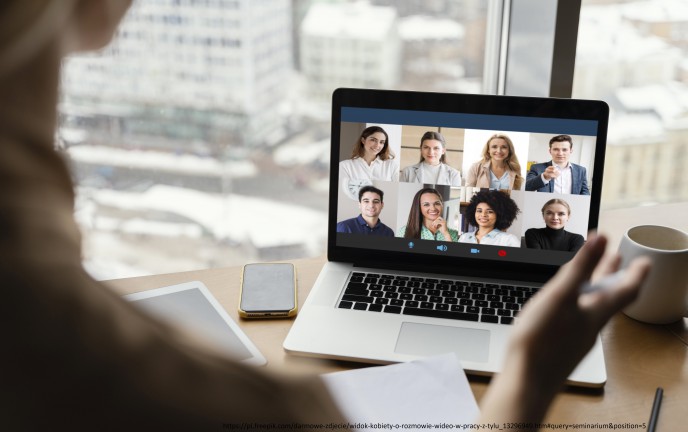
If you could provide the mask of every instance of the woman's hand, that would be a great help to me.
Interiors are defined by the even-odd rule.
[[[446,225],[446,221],[441,217],[436,218],[433,222],[432,220],[431,227],[435,230],[441,232],[446,242],[447,241],[452,241],[452,239]]]
[[[494,379],[483,401],[481,423],[496,422],[540,422],[553,398],[578,363],[592,347],[599,332],[612,315],[633,301],[650,268],[650,260],[643,258],[637,259],[631,263],[621,281],[611,288],[583,294],[579,293],[581,284],[590,278],[594,270],[600,277],[619,269],[619,256],[610,257],[600,264],[607,243],[605,238],[592,236],[571,262],[562,267],[559,271],[524,308],[517,318],[505,361],[503,372]]]

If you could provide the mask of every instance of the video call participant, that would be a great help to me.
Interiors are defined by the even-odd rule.
[[[470,224],[478,227],[477,231],[462,234],[458,242],[517,247],[520,247],[520,240],[515,235],[503,232],[511,226],[520,210],[515,202],[503,192],[496,190],[483,190],[474,195],[465,211],[465,216]]]
[[[586,168],[576,164],[569,162],[573,147],[572,138],[568,135],[559,135],[553,137],[549,143],[549,152],[552,157],[552,161],[545,163],[533,164],[528,172],[526,182],[526,191],[547,192],[553,193],[569,194],[590,195],[587,183],[587,175]]]
[[[351,158],[341,161],[339,165],[339,174],[340,184],[347,195],[353,199],[357,199],[359,189],[365,185],[372,185],[372,180],[399,181],[399,164],[389,146],[389,140],[387,132],[380,126],[370,126],[363,130],[353,147]]]
[[[397,232],[397,237],[401,237],[409,239],[418,239],[444,241],[457,241],[459,236],[458,231],[447,227],[446,220],[442,217],[443,209],[443,200],[439,192],[433,188],[425,188],[418,191],[414,196],[406,225],[402,226]]]
[[[507,135],[501,134],[495,134],[489,138],[484,147],[482,153],[482,159],[471,166],[467,174],[466,186],[495,189],[500,190],[521,190],[524,178],[520,175],[521,169],[512,140]]]
[[[530,228],[525,233],[525,239],[527,248],[577,252],[583,245],[585,241],[582,235],[569,232],[564,229],[566,224],[570,217],[571,212],[569,204],[565,201],[560,199],[550,199],[542,208],[542,214],[546,226],[543,228]]]
[[[403,169],[400,176],[400,181],[405,182],[417,183],[436,184],[455,186],[461,186],[461,176],[459,171],[446,164],[446,140],[440,132],[428,131],[421,137],[420,146],[420,160],[417,164],[409,166]]]
[[[361,213],[357,217],[338,222],[336,228],[336,232],[347,233],[362,234],[378,236],[394,237],[394,231],[379,220],[379,215],[384,207],[383,196],[383,191],[373,186],[364,186],[359,191],[359,206]]]

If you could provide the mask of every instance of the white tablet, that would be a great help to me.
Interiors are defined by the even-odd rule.
[[[229,356],[242,362],[254,365],[264,365],[268,362],[237,324],[227,313],[202,282],[195,281],[177,285],[169,286],[123,296],[134,304],[158,318],[196,334],[213,344]]]

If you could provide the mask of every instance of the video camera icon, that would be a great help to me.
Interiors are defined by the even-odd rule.
[[[443,251],[443,252],[448,250],[447,246],[445,245],[440,245],[436,247],[437,250],[442,251]]]

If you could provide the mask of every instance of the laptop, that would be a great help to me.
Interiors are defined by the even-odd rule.
[[[598,224],[609,107],[601,101],[340,88],[333,92],[327,261],[284,342],[284,349],[291,354],[379,364],[402,362],[453,351],[468,374],[491,375],[501,369],[514,318],[522,307],[555,272],[575,255],[576,251],[544,249],[525,240],[528,229],[544,230],[543,207],[554,198],[566,202],[570,210],[564,229],[582,242]],[[384,129],[392,158],[386,163],[398,170],[420,163],[420,139],[427,131],[440,133],[445,141],[445,164],[460,173],[460,180],[444,180],[426,172],[421,180],[395,175],[375,178],[375,169],[370,176],[343,172],[364,130],[372,125]],[[516,188],[479,187],[466,185],[469,172],[481,158],[487,143],[494,135],[507,136],[520,163],[521,184]],[[480,193],[501,193],[518,207],[516,216],[500,235],[510,241],[494,244],[469,242],[479,224],[466,213],[473,195]],[[441,198],[441,212],[451,233],[449,241],[441,236],[406,238],[406,225],[412,221],[414,196],[424,189],[434,189]],[[567,189],[527,186],[528,171],[551,164],[550,139],[561,134],[571,137],[572,186],[570,176]],[[362,232],[337,232],[337,223],[356,218],[360,212],[357,191],[370,184],[385,193],[379,219],[395,233],[392,237]],[[601,388],[607,380],[600,338],[567,380],[570,385]]]

